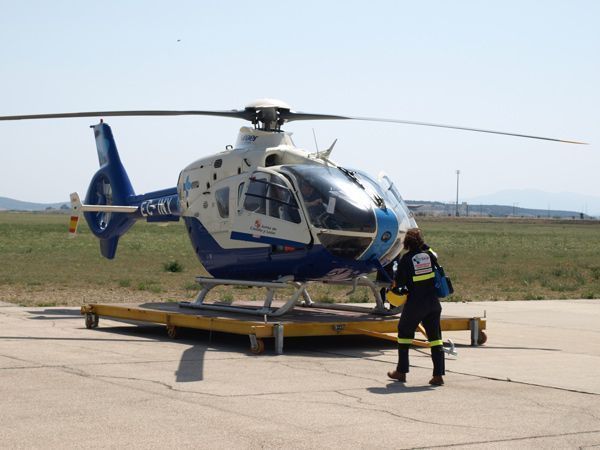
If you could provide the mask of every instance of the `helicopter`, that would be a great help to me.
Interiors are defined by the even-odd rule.
[[[202,110],[175,111],[170,110],[109,111],[0,116],[0,121],[83,117],[195,115],[242,119],[252,124],[241,128],[234,146],[227,146],[225,151],[195,160],[181,171],[175,187],[137,195],[120,158],[111,128],[102,118],[97,125],[92,125],[100,167],[91,180],[83,203],[76,192],[71,195],[72,215],[70,226],[71,234],[76,232],[79,216],[83,214],[92,233],[99,239],[101,256],[110,259],[115,258],[120,238],[139,220],[150,222],[167,222],[183,220],[202,273],[197,279],[202,288],[194,302],[181,302],[182,306],[277,316],[287,313],[302,297],[304,306],[315,305],[307,290],[307,282],[320,282],[369,286],[376,300],[375,314],[397,314],[402,306],[386,306],[379,292],[379,285],[366,276],[391,263],[402,252],[405,231],[418,225],[391,178],[383,174],[376,178],[361,171],[344,167],[330,158],[336,141],[326,150],[311,153],[295,146],[290,133],[281,129],[285,123],[301,120],[360,120],[446,128],[576,144],[581,142],[505,132],[414,121],[296,112],[284,101],[266,98],[252,102],[243,109],[224,111]],[[208,292],[218,285],[241,285],[267,288],[267,295],[261,308],[251,308],[205,303]],[[294,287],[294,293],[283,306],[272,308],[274,290],[289,286]],[[328,305],[337,309],[359,308],[339,305]]]

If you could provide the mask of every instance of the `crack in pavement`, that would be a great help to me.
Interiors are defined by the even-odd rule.
[[[7,368],[0,368],[0,370],[15,369],[59,369],[73,375],[81,376],[94,379],[135,381],[151,383],[165,388],[170,391],[182,394],[192,394],[196,396],[203,397],[229,399],[295,395],[318,394],[334,393],[357,400],[357,402],[366,407],[358,407],[358,409],[383,413],[398,418],[414,422],[432,425],[440,425],[456,427],[461,427],[473,429],[494,429],[492,428],[461,425],[421,420],[411,417],[399,414],[380,408],[373,404],[366,401],[360,397],[352,395],[344,391],[363,389],[361,388],[338,390],[312,390],[290,391],[279,391],[239,394],[218,394],[193,390],[179,389],[173,385],[166,382],[137,377],[124,377],[113,375],[94,375],[77,368],[63,365],[37,365],[35,366],[27,366]],[[296,402],[336,406],[353,409],[353,406],[340,403],[319,401],[311,399],[309,400],[295,399]],[[289,402],[289,399],[284,399],[270,398],[269,400],[276,402]],[[139,364],[145,362],[135,362],[130,364]],[[141,389],[137,389],[143,392],[148,392],[147,390]],[[103,365],[101,362],[92,365]],[[121,383],[116,385],[123,386]]]
[[[89,375],[93,378],[114,379],[147,382],[163,387],[170,391],[185,394],[191,394],[208,397],[217,398],[248,398],[299,394],[334,393],[357,400],[358,405],[350,405],[341,403],[321,401],[312,399],[308,400],[296,399],[295,402],[302,403],[318,404],[356,410],[356,409],[389,415],[393,417],[413,422],[429,425],[434,425],[474,429],[486,429],[493,430],[494,428],[445,423],[422,420],[392,412],[378,407],[375,405],[364,401],[362,398],[343,392],[344,390],[295,391],[275,392],[271,392],[252,394],[230,394],[226,395],[186,390],[179,389],[168,383],[156,380],[152,380],[135,377],[103,376],[104,375]],[[289,403],[289,399],[268,398],[270,401],[282,403]],[[316,432],[313,428],[310,432]]]
[[[419,450],[435,448],[439,448],[454,447],[470,445],[478,445],[495,443],[510,442],[523,441],[537,439],[553,438],[569,436],[576,436],[580,435],[600,433],[600,430],[591,430],[587,431],[573,432],[564,433],[540,435],[529,436],[513,438],[497,439],[478,441],[454,443],[450,444],[448,443],[440,445],[429,445],[425,447],[407,447],[406,450]]]
[[[178,359],[162,360],[152,360],[134,361],[112,362],[82,363],[76,363],[77,366],[89,367],[100,366],[136,365],[137,364],[156,364],[169,363],[192,362],[199,362],[199,359],[188,359],[176,358]],[[42,364],[35,362],[6,355],[0,354],[0,357],[4,357],[18,361],[33,364],[29,366],[0,367],[0,370],[11,370],[32,369],[55,368],[65,367],[64,365],[56,364]],[[210,361],[224,361],[235,360],[239,358],[211,358]]]
[[[186,403],[194,405],[198,405],[199,403],[194,401],[190,401],[184,398],[170,396],[162,393],[132,386],[126,386],[119,383],[111,382],[111,380],[122,380],[138,382],[148,382],[162,387],[167,389],[167,391],[182,394],[193,394],[202,396],[222,398],[237,398],[244,397],[244,395],[234,396],[226,396],[217,394],[205,393],[199,393],[195,391],[190,391],[178,389],[167,383],[156,380],[150,380],[134,377],[126,377],[95,375],[85,373],[80,375],[88,378],[94,379],[124,388],[132,389],[141,392],[152,395],[156,395],[176,401],[180,401]],[[255,415],[243,413],[234,408],[230,409],[223,407],[219,407],[213,404],[200,403],[204,408],[212,409],[229,414],[233,414],[244,417],[248,419],[262,421],[263,419]],[[273,417],[269,417],[270,421],[279,425],[292,427],[304,432],[314,432],[315,430],[293,423],[289,423],[273,420]],[[81,374],[75,372],[75,376]]]
[[[408,421],[430,425],[434,425],[463,428],[474,429],[480,429],[493,430],[496,428],[490,427],[485,427],[466,425],[454,424],[439,422],[423,420],[408,416],[406,416],[387,410],[379,408],[374,404],[367,402],[361,397],[352,395],[344,392],[345,390],[336,390],[335,393],[354,399],[360,404],[369,407],[365,408],[359,408],[364,410],[375,411],[387,414],[397,418],[403,419]],[[326,404],[328,403],[316,401],[315,403],[322,403]]]
[[[576,389],[554,386],[522,381],[519,381],[508,378],[502,378],[490,376],[479,375],[456,371],[447,371],[447,372],[466,376],[470,376],[493,381],[498,381],[542,388],[562,391],[595,396],[600,396],[600,393],[587,391]]]
[[[200,403],[196,401],[191,401],[185,398],[171,396],[167,394],[134,386],[129,386],[110,380],[124,380],[140,382],[147,382],[158,385],[165,388],[169,391],[181,394],[192,394],[209,397],[232,398],[240,398],[248,395],[236,395],[227,396],[177,389],[167,383],[159,381],[140,378],[97,375],[91,374],[81,369],[64,365],[55,365],[50,368],[57,369],[68,374],[84,378],[97,380],[109,384],[123,388],[129,389],[151,395],[158,396],[193,405],[200,405],[206,408],[216,410],[228,414],[232,414],[240,416],[263,423],[264,418],[261,418],[254,415],[242,413],[236,409],[229,409],[212,404]],[[307,432],[315,432],[315,430],[294,423],[278,422],[269,417],[269,420],[282,426],[295,428],[300,431]]]
[[[514,380],[507,378],[503,378],[481,375],[470,373],[450,370],[446,370],[447,373],[459,374],[460,375],[474,377],[481,379],[486,379],[492,381],[496,381],[512,383],[536,387],[555,390],[596,396],[600,396],[600,393],[568,388],[561,387]],[[391,362],[382,360],[377,358],[371,357],[356,356],[338,353],[324,350],[325,351],[316,351],[314,352],[343,356],[349,358],[359,359],[388,364]],[[409,366],[424,369],[429,369],[431,368],[412,364]]]
[[[3,354],[0,354],[0,357],[3,357],[12,360],[26,363],[35,364],[37,363],[21,358],[19,358]],[[3,369],[7,369],[5,368],[0,368]]]
[[[112,375],[99,375],[91,374],[79,368],[65,365],[38,365],[23,367],[18,367],[18,369],[57,369],[69,374],[86,378],[97,379],[121,387],[125,387],[124,384],[111,382],[110,380],[122,380],[138,382],[145,382],[157,385],[170,391],[181,394],[192,394],[199,397],[218,398],[227,398],[232,399],[243,398],[311,394],[338,392],[333,390],[303,391],[288,391],[266,392],[251,394],[229,394],[227,395],[180,389],[166,382],[135,377],[123,377]],[[141,392],[159,395],[161,394],[145,389],[128,386],[126,388],[137,390]],[[203,406],[216,409],[230,414],[230,410],[223,408],[217,408],[213,405],[202,404]],[[316,402],[321,404],[345,407],[349,407],[349,405],[339,404],[331,402]],[[23,359],[6,356],[7,358],[36,365],[36,363]],[[387,411],[373,408],[358,408],[362,409],[390,414]],[[284,399],[270,398],[269,400],[276,402],[289,402],[289,399]],[[314,430],[294,425],[297,428],[303,431],[310,431],[314,432]],[[255,416],[241,414],[246,417],[256,419]],[[197,402],[188,402],[186,403],[197,404]],[[92,365],[99,365],[103,363],[96,363]],[[16,369],[14,368],[1,368],[4,369]],[[290,425],[286,423],[281,423],[284,425]],[[168,398],[174,398],[167,395]],[[116,364],[124,364],[122,363],[113,363]]]
[[[315,390],[309,391],[305,390],[297,391],[279,391],[241,394],[220,394],[183,389],[179,389],[171,384],[157,380],[153,380],[136,377],[125,377],[105,375],[89,375],[94,378],[117,379],[147,382],[156,384],[166,388],[171,391],[184,394],[193,394],[199,396],[204,396],[214,398],[228,399],[247,398],[266,397],[270,396],[289,395],[316,394],[337,392],[333,390]],[[272,401],[288,401],[287,399],[283,400],[273,398]]]
[[[309,361],[314,367],[294,367],[294,363],[288,363],[279,361],[273,363],[287,367],[293,370],[303,370],[315,372],[324,372],[328,374],[334,375],[338,375],[346,377],[353,378],[370,381],[372,382],[381,383],[381,380],[367,377],[360,376],[353,374],[335,371],[324,366],[325,363],[321,361]],[[318,366],[316,369],[314,365]]]
[[[538,407],[545,409],[551,409],[554,411],[563,411],[563,416],[569,414],[573,411],[586,415],[590,417],[595,420],[600,420],[600,418],[596,416],[594,412],[587,408],[582,408],[579,404],[577,408],[566,406],[562,403],[558,402],[545,402],[539,401],[526,395],[522,395],[521,399],[529,402]]]

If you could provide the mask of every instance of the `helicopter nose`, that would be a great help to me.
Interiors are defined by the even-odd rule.
[[[382,209],[377,207],[375,211],[377,226],[377,235],[371,244],[359,259],[361,260],[380,259],[390,248],[394,244],[396,236],[398,235],[399,221],[394,210],[391,208]]]

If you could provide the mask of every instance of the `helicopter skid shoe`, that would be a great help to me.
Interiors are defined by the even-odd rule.
[[[199,277],[195,278],[202,288],[194,302],[179,302],[180,307],[240,313],[256,315],[268,317],[276,317],[284,315],[292,309],[297,303],[301,296],[307,301],[312,302],[306,291],[306,283],[301,283],[286,281],[262,282],[258,281],[256,282],[244,280],[221,279]],[[215,287],[228,285],[250,287],[259,287],[267,289],[267,294],[262,306],[258,308],[250,306],[239,306],[223,304],[205,303],[206,295]],[[274,295],[276,289],[288,288],[294,286],[294,291],[291,297],[287,300],[285,304],[279,307],[272,307],[272,303]]]

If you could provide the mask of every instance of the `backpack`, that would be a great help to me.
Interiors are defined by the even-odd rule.
[[[445,275],[445,272],[442,266],[440,266],[435,255],[432,254],[434,263],[434,284],[436,289],[436,293],[439,298],[444,298],[452,294],[453,294],[454,290],[450,278]]]

